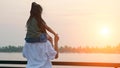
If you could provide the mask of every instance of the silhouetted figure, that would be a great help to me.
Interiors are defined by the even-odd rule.
[[[27,31],[25,39],[26,43],[25,41],[25,45],[23,49],[23,55],[27,60],[27,64],[26,68],[52,68],[52,65],[50,60],[55,59],[53,58],[58,58],[58,42],[59,38],[57,34],[48,26],[42,18],[42,7],[38,4],[34,2],[33,2],[31,7],[30,16],[26,24]],[[54,35],[54,47],[52,47],[53,43],[52,37],[51,37],[47,34],[47,30],[48,31]]]

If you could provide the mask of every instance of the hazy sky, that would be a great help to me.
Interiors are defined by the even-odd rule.
[[[27,20],[29,16],[29,13],[31,6],[32,1],[36,1],[38,3],[42,5],[44,11],[43,12],[43,18],[50,27],[58,33],[60,37],[59,46],[62,46],[67,45],[75,47],[78,46],[95,46],[114,45],[118,45],[120,42],[120,19],[120,0],[0,0],[0,42],[0,46],[11,45],[24,45],[24,39],[26,31],[25,25]]]

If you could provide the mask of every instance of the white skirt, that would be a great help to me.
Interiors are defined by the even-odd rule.
[[[56,54],[56,52],[49,41],[42,43],[25,43],[25,45],[23,49],[23,58],[24,56],[27,60],[27,64],[26,68],[52,68],[52,65],[50,60],[54,59]]]

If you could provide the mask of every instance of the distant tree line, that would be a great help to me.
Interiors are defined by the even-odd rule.
[[[8,45],[10,46],[6,46],[0,47],[0,52],[22,52],[23,46],[14,46]]]
[[[67,45],[63,47],[60,47],[59,50],[61,53],[67,52],[68,53],[120,53],[120,43],[119,45],[112,47],[114,46],[108,46],[110,45],[103,47],[88,47],[90,46],[82,47],[76,47],[78,48],[67,46]]]
[[[71,47],[66,45],[62,47],[62,45],[59,49],[59,52],[62,53],[120,53],[120,43],[119,45],[112,47],[114,46],[110,46],[100,47],[102,48],[98,47],[88,47],[90,46],[82,47]],[[8,45],[10,46],[6,46],[0,47],[0,52],[22,52],[23,46],[14,46]]]

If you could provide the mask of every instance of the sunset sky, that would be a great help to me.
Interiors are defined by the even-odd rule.
[[[74,47],[83,46],[96,46],[100,47],[102,46],[109,45],[114,46],[119,44],[120,42],[120,0],[0,0],[0,46],[11,45],[24,45],[24,39],[26,31],[25,25],[27,20],[29,16],[29,12],[31,7],[31,3],[34,1],[42,5],[43,9],[43,18],[48,25],[59,34],[60,37],[59,46],[63,46],[66,45]]]

